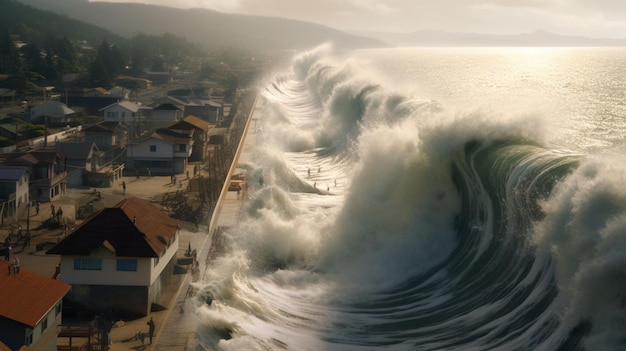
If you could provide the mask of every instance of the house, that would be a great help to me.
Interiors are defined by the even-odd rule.
[[[109,94],[110,96],[115,97],[122,100],[128,100],[130,95],[131,91],[125,88],[118,86],[115,87],[109,90]]]
[[[128,134],[131,136],[136,136],[140,135],[142,130],[144,130],[143,126],[146,122],[146,119],[149,115],[149,111],[152,107],[143,106],[139,103],[132,102],[127,100],[119,101],[104,107],[99,110],[104,116],[104,121],[109,122],[121,122],[126,124],[129,128]]]
[[[183,109],[175,104],[169,103],[164,103],[154,106],[152,109],[149,117],[146,119],[147,129],[151,130],[152,129],[164,128],[173,123],[182,119],[183,117]]]
[[[44,202],[53,201],[64,195],[66,191],[66,157],[58,152],[47,150],[39,151],[19,152],[0,154],[0,164],[7,166],[16,166],[25,167],[30,171],[29,186],[30,199]]]
[[[115,80],[116,84],[120,86],[128,89],[137,90],[149,89],[153,83],[149,80],[144,78],[131,77],[127,76],[119,77]]]
[[[188,164],[188,158],[192,155],[193,137],[193,130],[187,130],[157,129],[157,130],[127,145],[126,150],[126,169],[131,174],[173,175],[172,174],[184,173]]]
[[[85,185],[92,187],[110,188],[119,180],[123,177],[123,171],[126,164],[119,162],[108,162],[95,169],[85,171],[83,180]]]
[[[94,187],[110,187],[123,176],[123,171],[125,166],[122,160],[124,153],[124,149],[126,145],[127,131],[126,125],[121,122],[101,122],[97,124],[84,129],[84,138],[85,142],[92,143],[101,151],[96,152],[99,157],[99,162],[96,168],[87,169],[84,175],[83,184]]]
[[[157,106],[160,104],[170,103],[178,107],[183,109],[183,117],[192,115],[208,122],[220,122],[223,118],[224,107],[223,101],[215,100],[209,97],[201,97],[175,96],[170,95],[156,101],[152,106]]]
[[[110,96],[110,92],[105,89],[101,87],[97,87],[86,91],[87,92],[83,95],[86,97],[106,97]]]
[[[165,71],[159,71],[161,72],[154,71],[150,71],[146,73],[147,75],[147,79],[152,83],[150,84],[159,85],[165,85],[173,81],[173,75],[171,72]]]
[[[102,122],[83,129],[84,135],[84,140],[87,142],[91,142],[95,143],[98,149],[102,151],[107,151],[116,147],[124,147],[126,142],[127,132],[127,126],[122,122]]]
[[[223,106],[221,102],[215,101],[211,99],[193,98],[186,98],[180,97],[178,98],[186,102],[185,109],[185,116],[193,115],[208,122],[214,123],[219,122],[223,119]]]
[[[17,104],[19,101],[20,94],[18,94],[16,90],[5,88],[0,88],[0,104],[3,105],[7,104],[12,105]]]
[[[105,311],[110,310],[116,315],[146,315],[150,312],[151,304],[156,302],[170,281],[176,262],[176,254],[179,245],[178,222],[170,217],[150,202],[139,198],[127,198],[110,208],[106,208],[86,220],[77,228],[49,250],[46,254],[61,255],[60,276],[62,281],[73,286],[66,299],[67,303],[73,306],[93,311]]]
[[[27,208],[29,201],[29,181],[30,173],[27,167],[18,167],[0,166],[0,210],[2,219],[7,218],[11,218],[15,219],[22,218],[26,215]]]
[[[15,274],[7,274],[9,263],[3,260],[0,263],[0,288],[0,341],[12,350],[18,350],[25,345],[33,350],[44,351],[57,350],[57,331],[62,319],[62,301],[64,297],[70,290],[70,286],[66,283],[46,277],[22,268]]]
[[[94,142],[85,141],[83,142],[78,142],[58,143],[55,147],[56,151],[66,156],[67,177],[66,178],[67,185],[71,187],[77,187],[84,184],[84,173],[87,171],[94,171],[98,169],[100,165],[100,161],[102,154],[98,149]]]
[[[58,101],[46,101],[34,106],[30,110],[30,122],[33,123],[45,122],[50,125],[61,125],[69,123],[71,119],[77,116],[77,113],[66,105]]]
[[[205,121],[191,115],[190,115],[168,126],[168,129],[179,130],[194,130],[193,137],[194,141],[192,154],[189,158],[189,162],[198,161],[202,161],[206,158],[207,154],[208,133],[211,125]]]

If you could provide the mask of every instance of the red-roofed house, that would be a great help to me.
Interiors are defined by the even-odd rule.
[[[119,315],[147,315],[150,311],[151,304],[156,302],[169,282],[175,265],[178,246],[178,222],[149,202],[138,198],[127,198],[111,208],[106,208],[88,219],[46,253],[61,256],[61,280],[72,285],[72,290],[67,298],[67,302],[87,310],[104,311],[110,310]]]
[[[5,261],[0,261],[0,292],[0,341],[14,351],[25,345],[35,350],[56,350],[57,342],[57,330],[62,318],[62,299],[69,291],[71,287],[67,284],[21,268],[18,274],[7,274],[9,264]]]
[[[129,171],[131,175],[136,173],[158,175],[168,175],[184,173],[188,163],[188,159],[192,154],[193,138],[194,130],[157,129],[157,130],[148,135],[127,144],[126,151],[126,166],[125,170]]]

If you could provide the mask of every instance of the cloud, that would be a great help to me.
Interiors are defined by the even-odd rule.
[[[491,5],[499,7],[506,7],[529,8],[546,8],[553,7],[560,2],[559,1],[549,0],[487,0],[477,1],[477,4],[480,5],[484,4]]]

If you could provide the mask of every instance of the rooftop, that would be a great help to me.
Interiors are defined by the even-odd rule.
[[[15,275],[9,275],[5,273],[0,274],[0,312],[0,316],[13,320],[28,326],[34,328],[47,313],[63,298],[71,287],[67,284],[21,268],[19,273]],[[3,260],[0,263],[0,271],[7,272],[9,263]]]
[[[49,254],[72,255],[88,255],[93,251],[103,247],[113,252],[119,257],[159,257],[175,236],[178,229],[178,222],[171,218],[157,207],[148,201],[134,197],[125,199],[113,207],[104,209],[86,220],[65,238],[47,252]]]

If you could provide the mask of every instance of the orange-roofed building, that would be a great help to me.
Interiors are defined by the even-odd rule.
[[[193,137],[194,138],[192,155],[188,158],[190,162],[197,161],[203,161],[206,159],[208,151],[207,150],[208,136],[209,130],[212,126],[207,122],[194,116],[190,115],[183,118],[183,119],[168,126],[169,129],[178,130],[194,130]]]
[[[106,208],[86,220],[72,232],[46,253],[61,256],[60,276],[62,281],[72,285],[72,289],[65,301],[76,309],[94,312],[112,311],[117,317],[127,316],[146,315],[150,312],[151,304],[156,302],[169,282],[174,270],[179,242],[178,229],[178,222],[148,201],[137,198],[126,198],[112,208]]]
[[[49,278],[22,268],[16,273],[9,269],[9,263],[5,261],[0,261],[0,341],[11,350],[21,350],[22,346],[27,346],[26,350],[56,350],[57,342],[57,330],[62,318],[62,301],[64,297],[70,290],[70,286],[65,283]]]

